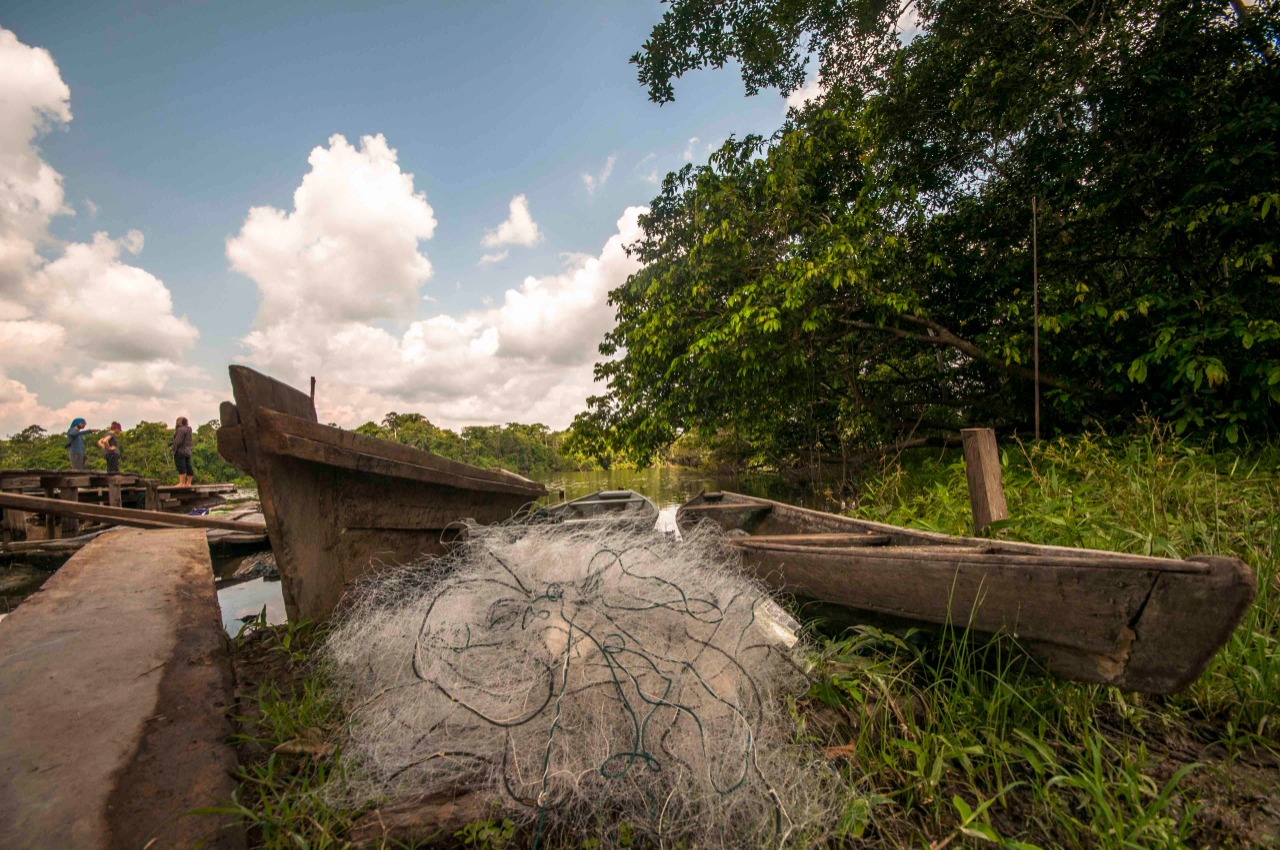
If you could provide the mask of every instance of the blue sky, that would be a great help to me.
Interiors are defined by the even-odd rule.
[[[32,153],[61,176],[62,208],[48,219],[17,304],[0,313],[10,324],[8,340],[61,337],[57,366],[16,342],[0,355],[0,434],[36,421],[49,428],[78,409],[100,419],[173,418],[178,407],[200,421],[215,416],[228,362],[246,362],[290,381],[319,373],[321,415],[349,424],[391,409],[419,411],[441,424],[540,419],[561,428],[581,407],[606,311],[602,295],[631,271],[617,246],[636,234],[625,214],[657,193],[653,177],[706,154],[729,134],[771,133],[783,120],[786,102],[776,91],[747,99],[734,71],[695,73],[679,83],[674,105],[650,104],[628,61],[663,12],[657,2],[455,3],[18,3],[0,10],[0,26],[17,38],[9,53],[24,61],[43,48],[69,92],[70,121],[59,118],[47,67],[31,79]],[[294,193],[313,170],[308,157],[342,135],[352,151],[338,171],[377,157],[360,140],[381,135],[409,189],[367,200],[377,214],[362,222],[346,201],[360,179],[350,169],[302,212],[294,209]],[[233,269],[227,240],[241,234],[251,208],[267,206],[297,218],[289,232],[295,255],[271,258],[280,233],[244,234],[250,259]],[[158,287],[170,293],[170,313],[115,322],[117,330],[82,327],[98,296],[164,305]],[[398,220],[380,218],[389,203],[420,219],[378,254],[353,234],[396,229]],[[431,267],[373,304],[356,304],[414,261],[408,243],[428,233],[416,246]],[[302,259],[308,245],[333,244],[350,262],[322,285],[295,280],[335,266]],[[504,244],[482,245],[521,195],[529,217]],[[96,258],[58,275],[57,260],[74,245],[89,245],[103,231],[117,248],[99,243]],[[146,333],[160,327],[150,348],[94,336]],[[263,294],[293,286],[276,308],[259,310]],[[25,95],[3,83],[11,111]],[[317,314],[308,304],[350,304]],[[19,185],[0,176],[0,193]],[[12,235],[26,226],[0,220]],[[139,231],[142,250],[125,238]]]

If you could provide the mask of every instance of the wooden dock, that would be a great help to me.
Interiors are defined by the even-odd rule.
[[[0,470],[0,494],[31,496],[62,500],[70,503],[177,513],[186,513],[194,509],[221,504],[236,488],[234,484],[212,484],[183,487],[161,485],[158,481],[129,473],[33,469]],[[78,536],[82,517],[43,514],[43,534],[33,535],[28,512],[9,508],[0,522],[0,544],[28,540],[35,536],[48,540]]]

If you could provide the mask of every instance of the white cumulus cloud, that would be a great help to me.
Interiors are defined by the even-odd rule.
[[[363,137],[357,149],[341,135],[331,136],[328,146],[312,149],[308,161],[311,167],[294,194],[294,209],[287,212],[270,206],[252,207],[239,233],[227,240],[226,253],[233,269],[254,280],[262,297],[257,316],[259,326],[302,315],[325,320],[370,320],[401,317],[419,302],[418,289],[431,276],[432,266],[418,244],[432,236],[437,221],[423,193],[414,191],[413,175],[400,171],[396,152],[381,135]]]
[[[350,426],[381,418],[388,410],[419,411],[438,424],[454,427],[477,422],[540,421],[557,428],[567,425],[593,391],[593,367],[601,338],[614,321],[606,295],[639,267],[624,248],[638,237],[640,208],[630,208],[618,222],[618,230],[595,255],[569,255],[567,267],[556,275],[528,276],[507,291],[498,302],[455,314],[439,314],[389,328],[351,319],[319,315],[305,310],[260,324],[243,339],[245,362],[301,387],[310,375],[318,376],[317,403],[322,420]],[[527,209],[519,196],[511,210]]]
[[[160,279],[121,257],[139,255],[145,245],[142,232],[133,229],[117,240],[100,231],[87,243],[59,243],[48,231],[56,216],[75,214],[65,202],[62,176],[44,159],[37,142],[41,135],[71,122],[70,93],[50,52],[20,43],[15,34],[0,27],[0,434],[11,433],[31,424],[63,427],[69,415],[89,416],[89,411],[124,422],[155,416],[199,398],[206,402],[206,413],[217,403],[202,372],[181,361],[199,335],[187,318],[176,314],[171,292]],[[55,408],[41,401],[43,391],[58,387],[72,400]],[[15,369],[32,376],[30,387],[12,376]],[[86,200],[86,208],[96,213],[96,206]]]
[[[508,218],[502,222],[493,230],[486,233],[482,240],[483,247],[494,248],[506,245],[533,246],[542,241],[543,235],[531,216],[526,196],[522,194],[516,196],[510,201]]]

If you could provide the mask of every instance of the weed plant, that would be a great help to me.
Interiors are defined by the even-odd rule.
[[[1087,436],[1028,444],[1007,440],[1001,456],[1010,517],[992,531],[1001,538],[1176,557],[1200,553],[1241,557],[1256,571],[1259,589],[1255,604],[1205,675],[1182,695],[1156,697],[1048,679],[1010,639],[979,642],[958,631],[891,633],[870,628],[819,635],[815,683],[795,711],[799,734],[818,739],[848,776],[849,797],[837,828],[843,846],[955,848],[1195,848],[1280,846],[1280,447],[1215,452],[1180,442],[1161,426],[1151,425],[1134,437]],[[318,791],[341,767],[341,755],[321,743],[336,739],[341,713],[326,694],[322,676],[307,660],[314,635],[304,626],[259,630],[238,640],[238,669],[246,658],[269,657],[271,673],[243,701],[241,786],[227,807],[251,826],[252,846],[267,848],[344,848],[358,812],[333,809]],[[864,482],[856,513],[862,517],[953,534],[971,533],[962,454],[950,449],[894,458]],[[529,839],[498,820],[475,823],[431,846],[526,847]],[[622,833],[611,836],[560,836],[556,847],[631,847]]]

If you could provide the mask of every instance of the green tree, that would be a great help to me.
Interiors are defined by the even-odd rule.
[[[853,443],[943,432],[968,424],[1027,428],[1032,410],[1031,198],[1038,199],[1041,365],[1046,425],[1071,430],[1089,421],[1122,426],[1143,410],[1202,431],[1267,433],[1280,424],[1280,286],[1274,262],[1280,240],[1280,75],[1274,49],[1280,30],[1280,5],[1162,0],[1013,4],[996,0],[934,0],[911,4],[923,32],[908,42],[896,30],[904,8],[876,1],[674,0],[635,61],[654,101],[674,98],[673,80],[690,70],[738,61],[749,93],[769,85],[792,90],[803,80],[806,56],[817,55],[828,95],[791,116],[774,139],[731,140],[704,165],[668,176],[635,249],[646,266],[612,295],[620,323],[604,344],[598,373],[609,385],[575,427],[644,458],[690,429],[746,436],[780,461],[842,456]]]

